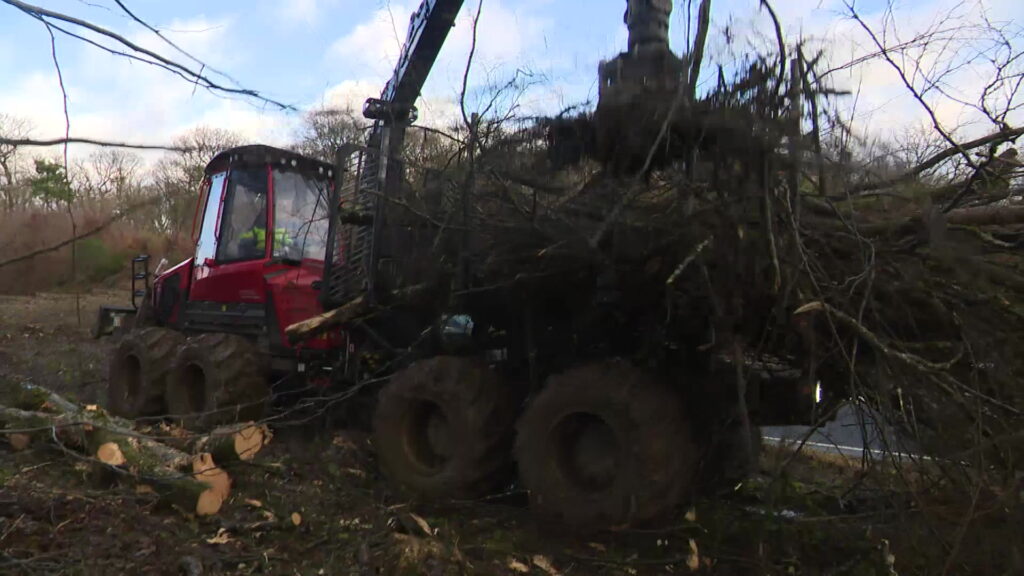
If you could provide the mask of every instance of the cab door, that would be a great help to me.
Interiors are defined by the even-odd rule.
[[[202,228],[197,243],[189,302],[196,304],[189,309],[216,313],[262,312],[266,298],[263,269],[269,257],[268,218],[268,201],[269,197],[268,168],[263,166],[233,168],[228,172],[217,174],[211,178],[211,186],[204,212]]]

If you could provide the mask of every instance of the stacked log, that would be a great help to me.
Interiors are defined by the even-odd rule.
[[[6,400],[18,407],[0,405],[0,424],[10,433],[5,434],[13,450],[23,450],[33,443],[52,443],[65,452],[91,461],[155,493],[163,500],[187,513],[204,516],[218,513],[231,494],[232,477],[221,466],[226,463],[252,460],[271,438],[269,428],[251,422],[217,429],[206,435],[192,435],[187,432],[165,436],[136,430],[132,422],[112,416],[97,406],[80,406],[47,389],[30,384],[21,384]]]

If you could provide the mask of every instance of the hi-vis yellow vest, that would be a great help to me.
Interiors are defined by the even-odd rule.
[[[257,246],[265,246],[266,236],[266,229],[258,227],[240,235],[240,239],[253,239]],[[276,228],[274,232],[275,243],[280,246],[287,246],[291,244],[291,237],[287,230],[282,228]]]

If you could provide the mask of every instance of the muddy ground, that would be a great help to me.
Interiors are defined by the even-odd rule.
[[[253,463],[230,468],[234,483],[231,499],[217,517],[198,519],[161,507],[152,494],[142,493],[49,445],[16,452],[0,440],[0,574],[104,575],[109,574],[261,574],[300,575],[341,574],[802,574],[931,574],[943,567],[951,547],[933,536],[957,533],[955,503],[932,503],[925,523],[919,503],[889,469],[867,469],[842,457],[805,454],[792,458],[789,449],[769,448],[762,456],[762,471],[750,481],[714,496],[698,496],[666,523],[646,528],[582,535],[534,520],[526,507],[526,496],[514,486],[483,501],[424,505],[394,493],[378,473],[366,434],[335,429],[319,420],[274,426],[275,439]],[[0,387],[23,380],[49,387],[79,402],[102,404],[107,342],[90,339],[88,331],[99,303],[123,303],[125,292],[84,293],[78,300],[79,324],[75,295],[55,294],[0,298]],[[971,557],[958,558],[951,573],[1003,573],[989,560],[999,554],[998,538],[989,540],[995,551],[972,544]],[[950,524],[935,527],[936,511],[950,516]],[[1020,534],[1004,525],[992,534]]]

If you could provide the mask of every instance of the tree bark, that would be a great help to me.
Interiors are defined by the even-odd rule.
[[[212,455],[204,453],[193,456],[135,432],[127,421],[111,416],[100,410],[83,409],[51,391],[24,383],[18,396],[23,404],[37,404],[32,411],[0,405],[0,421],[10,429],[19,430],[18,434],[28,434],[31,440],[56,440],[62,448],[80,451],[86,457],[115,468],[138,483],[149,487],[163,499],[189,513],[204,515],[217,513],[230,492],[230,476],[218,467]]]

